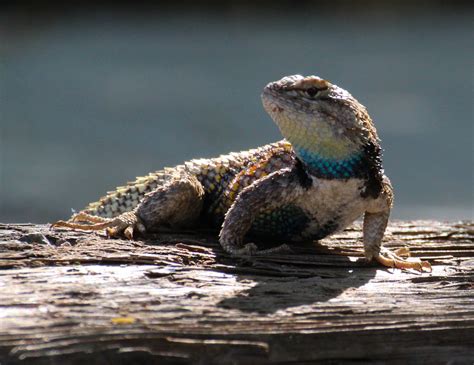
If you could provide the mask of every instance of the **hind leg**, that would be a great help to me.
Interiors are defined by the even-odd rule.
[[[104,218],[81,212],[74,216],[68,221],[58,221],[52,224],[51,227],[60,227],[90,231],[95,231],[105,229],[108,236],[113,237],[117,236],[123,233],[127,238],[132,239],[133,235],[135,229],[141,232],[145,232],[145,228],[141,222],[137,219],[135,211],[124,213],[117,217],[113,218]]]
[[[91,215],[84,212],[80,212],[67,222],[59,221],[53,224],[52,227],[62,227],[92,231],[106,229],[107,235],[111,237],[117,237],[123,235],[131,240],[136,232],[144,233],[148,230],[155,230],[159,229],[160,225],[175,226],[184,226],[195,222],[201,213],[204,191],[202,186],[195,176],[191,175],[184,175],[177,178],[147,194],[136,208],[132,211],[124,213],[114,218],[104,218]]]
[[[194,175],[185,175],[163,187],[157,189],[153,192],[147,194],[143,200],[136,209],[136,214],[139,219],[145,226],[147,230],[155,230],[164,225],[171,227],[177,227],[188,226],[196,223],[201,213],[204,196],[204,190],[201,184]]]

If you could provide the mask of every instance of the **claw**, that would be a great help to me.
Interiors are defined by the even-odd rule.
[[[393,253],[398,256],[403,257],[407,257],[405,258],[411,257],[411,253],[408,247],[402,247],[400,248],[395,250]]]
[[[281,244],[281,245],[267,249],[263,250],[256,251],[255,254],[267,255],[268,254],[288,253],[292,252],[291,248],[286,244]]]
[[[110,219],[92,215],[86,213],[80,212],[76,214],[69,220],[72,222],[77,222],[79,221],[93,223],[103,223],[109,221]]]
[[[388,250],[384,250],[377,256],[375,258],[378,262],[384,266],[389,267],[401,269],[413,269],[422,272],[424,271],[431,272],[432,268],[429,262],[420,260],[419,258],[411,258],[409,250],[405,247],[394,252]],[[402,255],[407,258],[401,258]]]
[[[95,216],[85,213],[80,212],[72,217],[70,221],[58,221],[52,224],[51,227],[63,227],[75,229],[79,229],[89,231],[93,231],[105,229],[106,236],[110,238],[125,237],[132,241],[134,237],[135,229],[141,233],[145,233],[146,229],[145,227],[132,212],[125,213],[120,216],[113,218],[106,218]]]
[[[130,240],[133,240],[134,229],[133,225],[129,225],[123,232],[126,238]]]
[[[101,223],[94,224],[74,223],[74,221],[64,221],[60,220],[52,224],[51,227],[63,227],[75,229],[88,230],[100,230],[109,227],[114,222],[109,221]]]
[[[136,228],[141,234],[145,234],[146,232],[146,228],[141,222],[137,222],[136,224]]]
[[[232,248],[228,250],[228,252],[235,256],[251,256],[256,253],[258,249],[257,246],[253,243],[248,243],[243,246],[244,247],[238,248]]]
[[[109,238],[115,238],[119,236],[119,232],[117,228],[118,227],[107,227],[105,230],[106,236]]]
[[[247,243],[242,248],[234,249],[231,253],[236,256],[245,256],[264,255],[280,253],[287,253],[292,251],[290,247],[286,243],[279,246],[267,249],[262,250],[258,250],[258,247],[253,243]]]
[[[243,255],[247,255],[250,256],[255,254],[258,250],[257,246],[253,243],[247,243],[241,250],[240,248],[241,253],[239,254]]]

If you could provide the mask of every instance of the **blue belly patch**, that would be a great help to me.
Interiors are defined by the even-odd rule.
[[[302,231],[307,227],[310,221],[310,217],[300,208],[294,205],[288,205],[274,210],[263,212],[257,216],[253,224],[249,233],[252,235],[263,236],[270,238],[274,237],[280,239],[291,239],[301,235]]]

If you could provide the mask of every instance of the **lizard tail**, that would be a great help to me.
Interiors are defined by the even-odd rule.
[[[137,177],[135,181],[129,182],[124,186],[119,186],[114,190],[109,192],[98,201],[90,203],[85,209],[80,212],[86,214],[106,218],[113,218],[118,216],[123,213],[133,210],[140,202],[146,194],[151,192],[160,186],[163,186],[172,176],[172,169],[166,168],[165,169],[152,173],[146,176]]]

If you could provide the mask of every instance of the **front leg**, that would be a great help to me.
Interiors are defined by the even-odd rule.
[[[405,258],[399,257],[402,255],[409,256],[409,249],[401,249],[395,252],[391,252],[390,250],[381,248],[381,244],[388,221],[390,211],[389,207],[385,210],[377,213],[366,212],[364,218],[363,230],[364,240],[364,246],[365,256],[369,261],[373,259],[387,267],[393,267],[401,269],[414,269],[420,271],[426,270],[431,272],[431,266],[428,262],[409,257]]]
[[[296,198],[303,193],[304,189],[294,169],[287,168],[274,172],[246,187],[238,196],[226,214],[225,219],[219,237],[220,244],[226,252],[230,253],[237,256],[244,256],[259,253],[269,253],[281,250],[288,249],[286,245],[267,250],[257,251],[257,247],[252,243],[244,244],[244,238],[246,234],[250,229],[258,214],[265,210],[271,210],[292,202]]]

